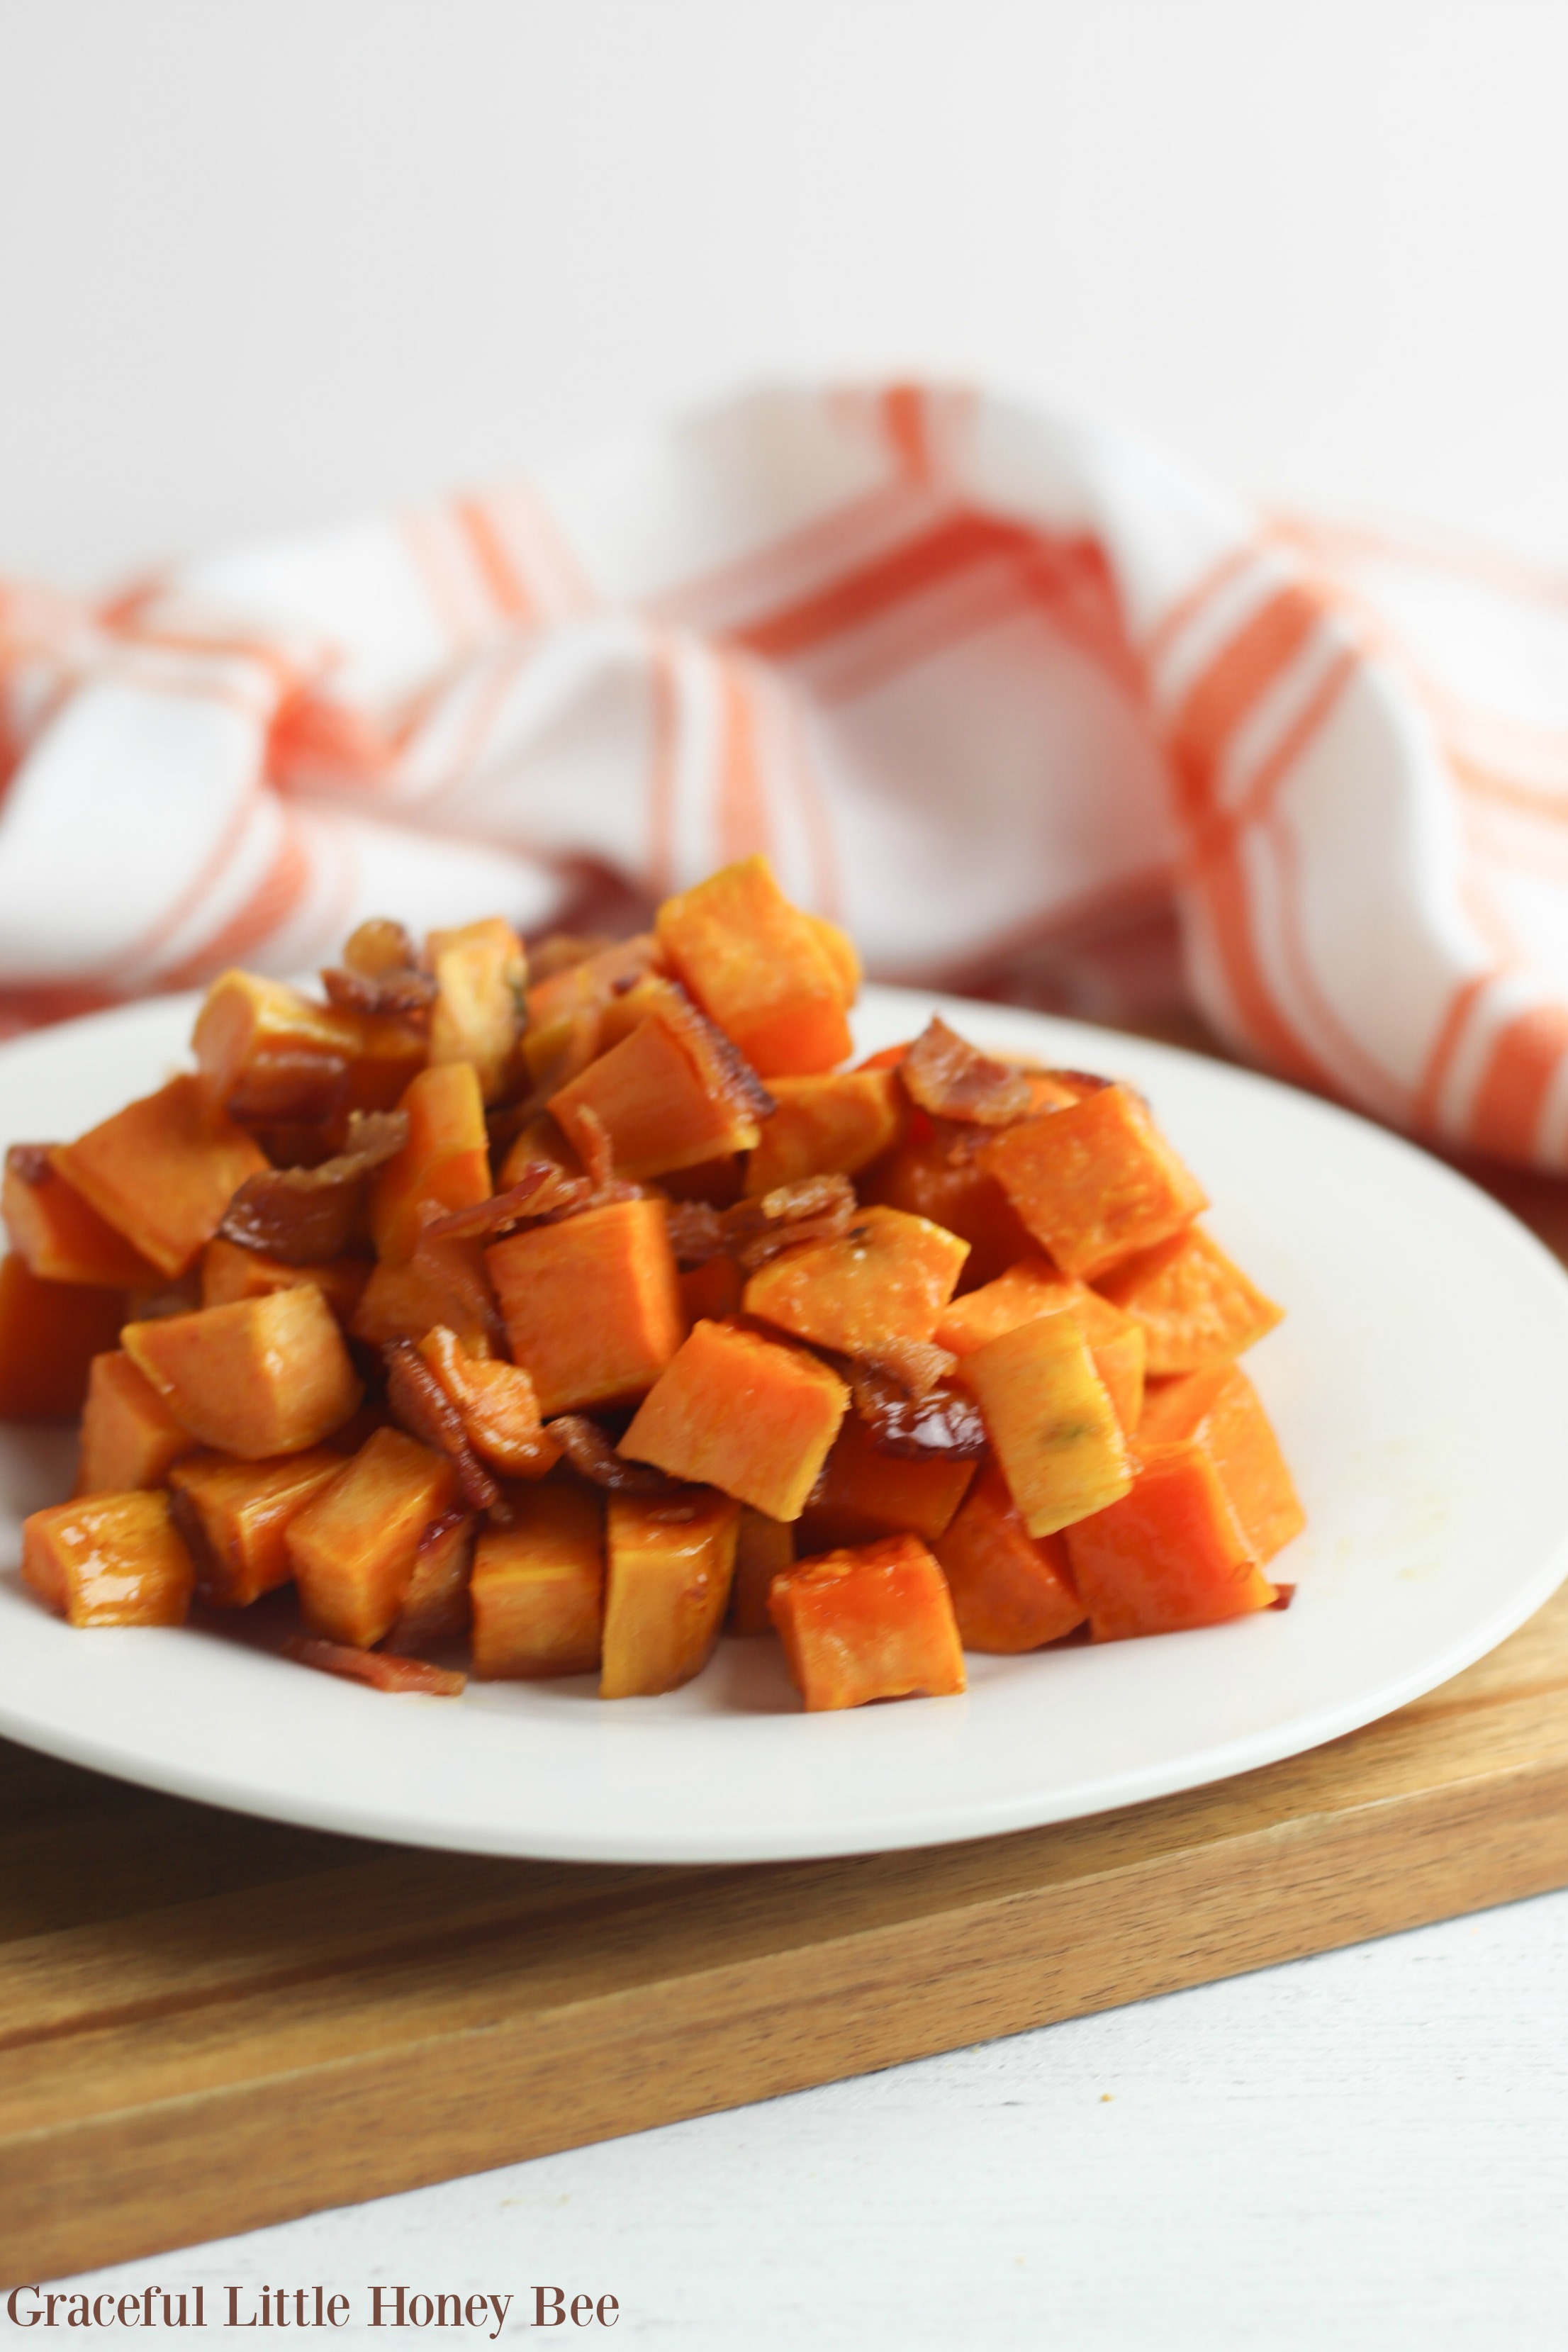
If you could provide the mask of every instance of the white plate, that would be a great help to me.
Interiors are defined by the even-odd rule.
[[[797,1710],[773,1642],[727,1640],[697,1682],[661,1699],[600,1703],[589,1680],[470,1686],[459,1701],[389,1697],[294,1667],[243,1639],[186,1630],[71,1631],[36,1604],[16,1572],[22,1515],[68,1492],[73,1445],[64,1431],[0,1430],[0,1729],[36,1748],[163,1790],[300,1823],[416,1843],[561,1859],[654,1863],[798,1858],[944,1843],[1084,1815],[1243,1772],[1342,1735],[1432,1688],[1502,1640],[1551,1594],[1568,1566],[1568,1276],[1521,1225],[1442,1165],[1371,1125],[1282,1086],[1152,1043],[1010,1011],[873,989],[856,1024],[864,1051],[916,1032],[935,1004],[978,1042],[1131,1078],[1213,1196],[1212,1229],[1289,1315],[1249,1360],[1297,1477],[1310,1526],[1278,1565],[1299,1587],[1294,1607],[1198,1633],[1009,1658],[970,1657],[968,1695],[808,1717]],[[180,1066],[195,1001],[175,998],[62,1026],[0,1049],[0,1143],[72,1135]]]

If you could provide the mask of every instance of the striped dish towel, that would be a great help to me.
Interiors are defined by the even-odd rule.
[[[963,390],[902,385],[850,391],[770,390],[492,491],[174,566],[104,604],[0,588],[0,1025],[11,1028],[200,978],[235,961],[281,972],[320,962],[372,911],[426,926],[500,910],[536,930],[593,875],[652,898],[760,846],[793,897],[850,925],[875,975],[1021,994],[1096,1018],[1136,1018],[1180,990],[1249,1058],[1426,1135],[1557,1171],[1568,1164],[1568,582],[1445,545],[1260,516],[1116,435]]]

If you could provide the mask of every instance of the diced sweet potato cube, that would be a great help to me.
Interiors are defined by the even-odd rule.
[[[791,1675],[808,1711],[828,1710],[915,1695],[960,1694],[966,1686],[961,1643],[947,1582],[931,1551],[916,1538],[901,1535],[864,1548],[837,1550],[802,1562],[773,1581],[769,1605]]]
[[[653,1696],[678,1687],[699,1673],[711,1654],[728,1605],[733,1575],[740,1504],[724,1496],[692,1490],[668,1496],[611,1495],[607,1517],[607,1570],[600,1696],[605,1698]]]
[[[509,1146],[502,1163],[498,1190],[506,1191],[521,1181],[528,1168],[542,1163],[553,1164],[573,1176],[583,1173],[580,1160],[552,1118],[546,1112],[526,1123]]]
[[[1273,1586],[1264,1578],[1207,1449],[1195,1442],[1145,1443],[1141,1445],[1136,1478],[1125,1496],[1070,1527],[1066,1536],[1070,1565],[1096,1640],[1125,1638],[1211,1625],[1269,1606],[1276,1597]]]
[[[805,919],[834,971],[842,1002],[846,1007],[853,1005],[858,997],[863,976],[858,952],[849,933],[841,927],[826,918],[807,913]]]
[[[479,1538],[470,1590],[473,1673],[479,1679],[542,1679],[593,1672],[600,1664],[605,1567],[603,1499],[595,1490],[583,1486],[548,1484],[531,1489],[516,1507],[516,1524],[508,1528],[486,1527]]]
[[[426,1059],[426,1038],[417,1027],[396,1019],[364,1015],[312,1002],[284,982],[231,970],[211,983],[192,1035],[201,1088],[207,1103],[257,1124],[282,1118],[329,1126],[350,1111],[391,1109]]]
[[[524,1011],[526,956],[515,931],[505,920],[494,917],[455,929],[432,930],[426,942],[426,959],[437,986],[430,1018],[428,1056],[431,1066],[467,1062],[475,1066],[483,1099],[489,1104],[505,1097],[514,1073]]]
[[[411,1123],[407,1143],[377,1174],[371,1192],[370,1222],[378,1256],[389,1264],[405,1264],[412,1257],[426,1217],[474,1205],[490,1197],[492,1190],[483,1103],[476,1071],[467,1063],[451,1063],[423,1071],[410,1083],[400,1102]]]
[[[725,1254],[678,1276],[683,1314],[689,1326],[702,1318],[718,1320],[739,1314],[744,1280],[735,1262]]]
[[[263,1593],[289,1581],[294,1572],[287,1550],[287,1533],[295,1517],[345,1466],[336,1451],[313,1449],[271,1461],[244,1462],[212,1454],[195,1454],[174,1465],[169,1479],[173,1513],[195,1560],[198,1591],[209,1601],[226,1607],[247,1607]]]
[[[453,1507],[456,1478],[450,1461],[393,1428],[382,1428],[296,1516],[287,1530],[286,1543],[307,1627],[323,1638],[360,1647],[371,1647],[389,1632],[404,1605],[416,1566],[420,1536],[429,1523]]]
[[[1142,1434],[1144,1442],[1190,1440],[1202,1445],[1212,1459],[1249,1546],[1260,1564],[1266,1564],[1305,1527],[1305,1517],[1275,1434],[1255,1387],[1237,1365],[1171,1381],[1150,1391]]]
[[[470,1625],[470,1581],[479,1526],[477,1516],[456,1507],[430,1521],[420,1534],[412,1580],[386,1644],[392,1651],[415,1654],[432,1643],[460,1638]]]
[[[492,1353],[489,1316],[494,1314],[481,1244],[457,1240],[442,1243],[438,1257],[425,1251],[406,1265],[375,1264],[348,1325],[353,1337],[379,1349],[402,1338],[416,1343],[437,1324],[451,1329],[468,1357],[483,1357]]]
[[[1089,1281],[1182,1229],[1207,1204],[1205,1195],[1156,1128],[1143,1101],[1126,1086],[1110,1084],[1073,1105],[1005,1130],[984,1148],[981,1163],[998,1179],[1026,1226],[1061,1269]]]
[[[86,1497],[36,1512],[23,1522],[22,1577],[47,1605],[78,1627],[135,1625],[174,1626],[184,1622],[195,1580],[191,1556],[171,1519],[168,1496],[159,1491]]]
[[[145,1258],[165,1276],[180,1276],[214,1234],[237,1188],[268,1164],[256,1143],[220,1111],[206,1108],[197,1079],[182,1075],[153,1095],[132,1102],[73,1143],[52,1148],[51,1161],[70,1185]]]
[[[319,1289],[307,1286],[182,1315],[126,1325],[122,1346],[181,1423],[205,1445],[248,1461],[298,1452],[317,1444],[353,1412],[363,1393],[339,1329]]]
[[[110,1288],[152,1287],[159,1283],[162,1275],[64,1179],[42,1150],[18,1146],[5,1155],[0,1208],[12,1247],[41,1279]]]
[[[953,1301],[945,1311],[933,1335],[937,1344],[963,1359],[990,1339],[1048,1313],[1071,1311],[1085,1334],[1097,1370],[1109,1392],[1124,1433],[1137,1427],[1143,1393],[1145,1343],[1139,1326],[1089,1286],[1036,1257],[1019,1263],[993,1282]]]
[[[274,1291],[312,1285],[320,1290],[340,1324],[350,1324],[373,1271],[369,1261],[345,1256],[318,1264],[293,1265],[255,1250],[247,1249],[220,1236],[207,1244],[201,1260],[202,1305],[209,1307],[267,1295]]]
[[[551,1098],[550,1112],[581,1155],[592,1150],[584,1135],[584,1113],[591,1113],[608,1137],[617,1174],[637,1181],[706,1161],[731,1152],[752,1150],[761,1132],[758,1112],[769,1100],[759,1086],[738,1076],[739,1066],[712,1048],[724,1045],[672,991],[673,1007],[656,1011]]]
[[[773,1578],[794,1565],[795,1558],[795,1528],[742,1504],[737,1530],[734,1571],[725,1630],[733,1634],[748,1637],[773,1633],[773,1629],[767,1599]]]
[[[988,1130],[976,1130],[975,1136],[955,1144],[941,1135],[910,1139],[866,1173],[858,1189],[863,1203],[879,1202],[921,1216],[956,1234],[972,1246],[960,1280],[960,1289],[971,1289],[992,1281],[1012,1264],[1033,1254],[1036,1245],[1000,1186],[975,1157]]]
[[[553,1073],[563,1084],[569,1073],[562,1065],[563,1057],[582,1068],[597,1051],[601,1013],[650,972],[663,968],[663,958],[653,934],[645,933],[606,946],[538,982],[526,992],[528,1020],[521,1045],[531,1076],[537,1085]]]
[[[21,1256],[13,1253],[0,1259],[0,1419],[31,1419],[75,1413],[80,1410],[88,1389],[90,1364],[98,1355],[116,1349],[124,1307],[122,1292],[47,1281],[35,1275]]]
[[[1007,1486],[1031,1536],[1048,1536],[1126,1493],[1132,1479],[1124,1433],[1075,1316],[1062,1313],[1043,1317],[988,1341],[963,1360],[964,1381],[977,1399]]]
[[[468,1356],[451,1329],[437,1325],[419,1340],[419,1350],[459,1414],[470,1444],[485,1462],[506,1476],[531,1480],[544,1476],[561,1458],[560,1444],[543,1430],[532,1381],[520,1365]]]
[[[505,1321],[513,1359],[529,1372],[543,1417],[643,1396],[676,1354],[685,1329],[664,1208],[656,1199],[615,1203],[516,1234],[491,1246],[485,1255]]]
[[[853,1071],[824,1076],[776,1079],[770,1087],[778,1107],[765,1123],[747,1164],[743,1187],[748,1197],[761,1197],[779,1186],[824,1173],[858,1174],[896,1145],[908,1120],[908,1101],[892,1072]]]
[[[1280,1322],[1284,1311],[1265,1297],[1209,1235],[1194,1226],[1121,1263],[1100,1280],[1103,1295],[1140,1326],[1146,1334],[1148,1371],[1152,1377],[1207,1371],[1229,1362]]]
[[[82,1421],[80,1461],[76,1492],[79,1495],[117,1494],[162,1486],[172,1465],[195,1449],[195,1441],[126,1353],[116,1350],[93,1359]]]
[[[821,1347],[851,1354],[874,1351],[889,1338],[927,1342],[952,1293],[968,1252],[967,1244],[948,1231],[899,1210],[876,1205],[861,1212],[843,1236],[784,1251],[750,1277],[742,1296],[745,1311]]]
[[[828,1071],[847,1057],[853,1045],[846,1016],[846,968],[837,950],[830,950],[813,919],[784,899],[766,858],[760,854],[740,860],[659,907],[656,921],[659,944],[680,981],[763,1078]]]
[[[847,1388],[816,1358],[734,1325],[700,1321],[644,1400],[619,1446],[627,1458],[649,1462],[677,1479],[710,1485],[782,1521],[798,1519],[849,1404]]]
[[[799,1538],[802,1549],[812,1552],[868,1543],[898,1533],[912,1533],[931,1543],[947,1528],[971,1483],[975,1463],[933,1455],[905,1458],[878,1449],[865,1423],[855,1413],[847,1415],[800,1523]]]
[[[1004,1654],[1022,1653],[1058,1639],[1086,1621],[1087,1612],[1073,1584],[1063,1535],[1031,1538],[996,1465],[988,1463],[947,1530],[933,1542],[934,1552],[948,1580],[960,1635],[965,1650]]]

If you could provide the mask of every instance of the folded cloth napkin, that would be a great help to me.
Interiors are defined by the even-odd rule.
[[[1434,1138],[1559,1170],[1568,1164],[1568,582],[1445,545],[1258,515],[1116,434],[952,387],[900,385],[852,391],[769,390],[485,493],[176,565],[100,604],[18,586],[0,591],[0,1020],[12,1028],[245,963],[281,972],[319,962],[368,913],[443,924],[498,909],[537,929],[590,871],[653,898],[761,847],[792,896],[849,924],[874,975],[1026,993],[1095,1017],[1140,1014],[1177,987],[1249,1058]]]

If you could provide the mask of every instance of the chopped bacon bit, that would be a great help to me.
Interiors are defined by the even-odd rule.
[[[699,1201],[668,1201],[665,1205],[667,1224],[672,1251],[679,1270],[689,1271],[707,1264],[724,1252],[725,1239],[720,1213],[708,1203]]]
[[[730,1103],[756,1119],[766,1119],[777,1109],[777,1102],[751,1064],[741,1053],[727,1034],[702,1013],[678,982],[667,982],[668,993],[660,998],[660,1013],[677,1031],[708,1094],[716,1101]]]
[[[430,975],[412,969],[392,971],[376,977],[341,968],[327,968],[320,975],[329,1002],[335,1009],[363,1015],[389,1016],[415,1023],[427,1017],[437,993],[437,983]]]
[[[417,970],[419,958],[413,938],[402,923],[387,919],[369,919],[359,925],[345,942],[342,962],[349,971],[376,981],[394,971]]]
[[[597,1194],[616,1181],[613,1144],[604,1122],[590,1104],[584,1103],[577,1107],[574,1124],[578,1131],[574,1140],[591,1188]]]
[[[528,949],[530,980],[532,984],[537,984],[606,951],[618,943],[606,935],[552,933]]]
[[[489,1241],[527,1221],[552,1215],[585,1205],[591,1187],[584,1179],[571,1177],[554,1162],[530,1161],[515,1185],[479,1202],[434,1218],[423,1226],[423,1241],[481,1238]]]
[[[849,1229],[858,1210],[850,1180],[839,1173],[810,1178],[779,1187],[757,1200],[740,1202],[720,1216],[726,1247],[742,1268],[753,1272],[784,1249],[805,1243],[837,1239]]]
[[[345,1057],[332,1054],[285,1049],[254,1055],[241,1072],[225,1107],[230,1118],[252,1128],[285,1125],[324,1126],[342,1114],[347,1090],[350,1064]]]
[[[912,1340],[889,1333],[878,1349],[867,1350],[855,1360],[869,1370],[891,1380],[912,1399],[925,1398],[941,1383],[950,1381],[957,1369],[958,1358],[933,1343]]]
[[[365,1651],[309,1636],[289,1636],[283,1643],[283,1654],[298,1664],[385,1692],[447,1696],[460,1696],[468,1679],[462,1673],[441,1668],[423,1660]]]
[[[1275,1600],[1268,1605],[1273,1609],[1282,1611],[1289,1609],[1298,1587],[1294,1582],[1279,1582],[1275,1587]]]
[[[504,1322],[483,1265],[479,1244],[468,1238],[434,1235],[431,1224],[424,1226],[411,1258],[411,1269],[433,1287],[444,1293],[453,1311],[445,1318],[467,1330],[483,1330],[491,1347],[503,1353],[507,1344]]]
[[[351,1119],[344,1150],[314,1168],[272,1169],[247,1179],[233,1195],[218,1230],[222,1238],[295,1265],[323,1263],[346,1253],[360,1236],[370,1176],[405,1147],[410,1128],[406,1112],[357,1114]]]
[[[878,1450],[902,1458],[919,1459],[934,1455],[952,1460],[978,1459],[986,1450],[987,1435],[978,1407],[965,1391],[950,1383],[938,1383],[922,1396],[913,1398],[884,1373],[853,1362],[847,1369],[854,1406]]]
[[[15,1144],[6,1150],[5,1161],[5,1172],[30,1188],[42,1184],[50,1172],[49,1146],[39,1144]]]
[[[387,1404],[395,1419],[408,1433],[452,1461],[464,1503],[472,1510],[486,1510],[501,1500],[500,1490],[474,1452],[461,1414],[433,1370],[411,1341],[403,1339],[389,1344],[383,1351],[387,1372]]]
[[[669,1490],[671,1483],[659,1470],[630,1462],[617,1453],[600,1425],[584,1415],[564,1414],[544,1423],[546,1434],[554,1439],[573,1468],[590,1482],[609,1491],[647,1494]]]
[[[1033,1097],[1025,1073],[981,1054],[935,1015],[899,1066],[902,1083],[914,1102],[932,1116],[991,1127],[1007,1126],[1029,1115]]]

